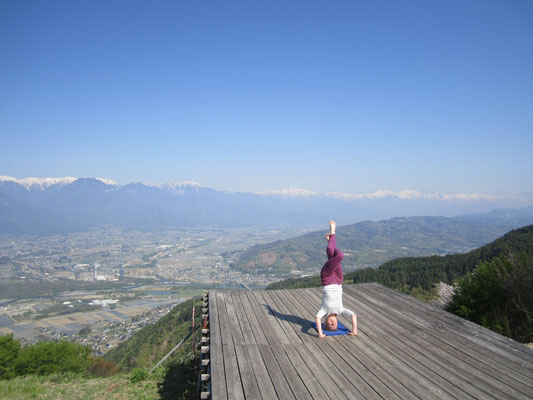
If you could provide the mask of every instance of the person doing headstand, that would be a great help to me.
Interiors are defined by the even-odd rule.
[[[352,323],[352,330],[348,333],[357,337],[357,317],[355,313],[343,307],[342,298],[342,293],[343,271],[341,263],[345,254],[336,248],[336,244],[335,231],[336,225],[335,221],[329,221],[330,227],[330,233],[325,236],[328,242],[326,251],[328,260],[321,269],[322,293],[322,298],[321,307],[316,316],[316,324],[318,332],[318,336],[322,338],[326,336],[322,330],[321,321],[323,317],[326,317],[324,328],[329,331],[337,331],[337,316],[341,314],[347,317],[351,317]]]

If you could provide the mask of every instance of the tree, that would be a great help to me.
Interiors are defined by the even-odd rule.
[[[69,371],[77,373],[85,372],[90,363],[90,347],[65,341],[58,342],[60,343],[50,342],[40,342],[34,345],[22,349],[15,364],[15,370],[18,375],[36,374],[37,375],[47,375],[53,373],[63,373]]]
[[[480,263],[473,272],[461,280],[457,291],[448,307],[448,311],[519,341],[524,342],[529,342],[533,340],[533,256],[523,253],[519,256],[498,257],[489,262]]]
[[[0,336],[0,379],[9,379],[14,378],[16,374],[14,368],[15,362],[18,357],[20,352],[21,346],[19,341],[14,339],[13,334],[9,334],[5,336]]]

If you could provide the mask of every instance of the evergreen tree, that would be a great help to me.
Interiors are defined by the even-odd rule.
[[[13,334],[9,334],[5,336],[0,336],[0,379],[8,379],[12,378],[16,375],[14,367],[16,361],[18,357],[20,352],[21,346],[19,341],[14,339]]]

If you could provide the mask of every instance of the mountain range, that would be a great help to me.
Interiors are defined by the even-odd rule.
[[[472,214],[453,217],[400,217],[379,221],[366,221],[337,228],[337,245],[344,253],[343,265],[346,271],[367,267],[377,267],[385,262],[396,258],[463,253],[494,240],[510,230],[533,223],[533,207],[517,209],[500,209],[485,213]],[[257,273],[269,273],[279,277],[286,277],[317,273],[326,259],[325,250],[326,244],[325,235],[328,230],[314,232],[288,239],[253,246],[242,252],[232,266],[235,269],[252,274]]]
[[[177,227],[240,227],[258,225],[273,225],[316,226],[331,218],[350,223],[365,220],[378,220],[397,216],[430,215],[443,215],[448,216],[477,211],[488,211],[495,208],[518,204],[507,198],[469,194],[425,194],[414,190],[392,191],[379,191],[367,194],[333,193],[320,194],[304,189],[290,189],[257,193],[230,192],[211,189],[194,182],[183,182],[154,185],[138,182],[120,185],[109,179],[97,178],[32,178],[18,179],[0,175],[0,234],[48,234],[81,231],[100,226],[112,226],[130,229],[150,230]]]

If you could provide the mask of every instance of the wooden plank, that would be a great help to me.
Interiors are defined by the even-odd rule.
[[[374,398],[375,394],[365,388],[365,382],[358,376],[352,374],[355,371],[343,369],[338,365],[333,362],[330,356],[331,348],[324,340],[319,344],[317,335],[309,334],[305,336],[304,344],[307,348],[307,352],[311,353],[316,360],[317,364],[329,375],[329,379],[334,383],[335,387],[331,390],[336,391],[340,390],[348,399],[365,399],[363,392],[367,394],[366,398]],[[310,326],[310,330],[314,332],[314,328]],[[297,312],[301,315],[301,312]]]
[[[270,349],[284,376],[290,384],[290,388],[296,399],[312,399],[312,398],[301,378],[290,362],[282,346],[279,336],[274,328],[277,323],[274,324],[269,318],[269,314],[266,308],[263,306],[264,302],[260,292],[246,292],[250,301],[250,305],[258,321],[263,321],[262,326]],[[271,316],[270,317],[275,319],[275,317]]]
[[[231,303],[234,309],[235,315],[236,320],[240,326],[240,330],[243,339],[243,343],[247,345],[254,345],[257,343],[252,331],[250,322],[248,320],[248,315],[244,311],[240,297],[239,292],[233,291],[235,292],[228,292],[228,297],[231,297]]]
[[[290,337],[297,337],[300,344],[306,340],[311,336],[310,332],[312,328],[309,321],[295,314],[287,308],[287,304],[285,304],[285,300],[280,298],[281,294],[282,293],[278,290],[264,292],[270,297],[273,310],[281,325],[282,323],[290,332]]]
[[[257,305],[261,310],[262,320],[264,321],[264,325],[269,327],[269,329],[273,331],[273,336],[269,336],[273,338],[275,337],[277,342],[281,344],[291,344],[291,340],[289,338],[285,333],[277,321],[277,318],[269,311],[270,309],[268,304],[265,300],[263,296],[264,291],[257,291],[253,292],[257,301]],[[267,334],[267,338],[269,337]]]
[[[358,313],[359,337],[339,337],[320,339],[311,334],[310,323],[319,307],[321,296],[321,289],[307,289],[261,292],[210,292],[209,305],[211,397],[215,398],[299,398],[365,399],[441,398],[470,399],[475,398],[528,399],[533,397],[533,380],[516,369],[527,364],[528,354],[494,336],[483,333],[477,336],[474,326],[464,326],[441,311],[396,294],[372,284],[345,286],[344,304]],[[350,322],[341,316],[340,321],[349,326]],[[499,349],[495,356],[491,357],[493,347]],[[226,378],[217,379],[218,374]],[[214,393],[223,392],[222,397]]]
[[[422,340],[426,332],[419,330],[409,331],[393,319],[382,310],[371,306],[362,301],[357,304],[359,312],[364,315],[363,320],[369,319],[373,321],[371,325],[378,335],[382,337],[386,340],[393,340],[396,346],[408,353],[413,354],[419,353],[432,361],[428,365],[433,367],[433,363],[440,359],[444,360],[442,366],[450,367],[450,371],[456,371],[459,377],[465,373],[461,371],[456,364],[457,359],[452,355],[442,350],[440,341],[431,337]],[[402,334],[397,334],[398,326],[403,329]],[[478,380],[473,374],[470,378]],[[472,368],[467,369],[472,370]]]
[[[228,315],[226,311],[225,300],[222,292],[216,290],[216,297],[218,310],[220,330],[221,330],[221,341],[223,346],[233,345],[233,341],[229,324]]]
[[[361,320],[371,320],[372,324],[364,329],[375,331],[376,338],[380,337],[387,340],[391,337],[396,347],[403,349],[412,354],[418,353],[424,355],[431,360],[432,363],[428,365],[433,367],[433,364],[439,360],[443,360],[441,367],[450,367],[450,371],[457,371],[459,377],[470,373],[471,367],[466,371],[461,371],[457,364],[458,359],[441,349],[439,340],[423,339],[424,332],[420,330],[413,330],[405,329],[398,321],[394,319],[383,310],[371,306],[363,301],[358,301],[358,311],[362,316]],[[469,379],[479,380],[477,376],[470,374]],[[351,302],[351,296],[346,296],[345,301]],[[398,327],[402,327],[402,332],[398,335]],[[360,292],[357,296],[364,296]],[[403,343],[408,347],[401,347]]]
[[[376,335],[359,317],[359,321],[360,330],[368,336],[369,340],[367,346],[366,352],[373,352],[373,354],[368,353],[371,359],[377,359],[382,358],[382,363],[389,363],[396,368],[387,372],[395,376],[398,381],[402,383],[418,396],[426,396],[446,398],[454,397],[452,393],[455,389],[444,379],[439,378],[437,374],[432,373],[428,368],[420,368],[421,364],[412,360],[407,360],[399,354],[398,350],[393,341],[389,342],[382,340],[381,335]],[[349,308],[357,311],[357,305],[351,304],[347,301],[348,297],[345,292],[344,297],[344,304]],[[395,339],[396,331],[388,334]]]
[[[404,343],[402,338],[406,333],[399,334],[397,328],[393,327],[386,331],[384,329],[385,324],[381,320],[377,320],[371,315],[365,313],[366,310],[358,302],[357,309],[360,322],[359,325],[362,332],[372,336],[373,339],[383,347],[388,347],[410,364],[416,367],[417,371],[428,379],[434,382],[444,389],[456,398],[464,399],[475,398],[489,398],[486,393],[474,387],[463,387],[465,382],[461,377],[453,374],[448,370],[437,363],[430,357],[431,348],[428,350],[421,346],[410,347]],[[364,363],[374,362],[371,358]],[[345,295],[345,302],[348,302],[348,296]],[[450,366],[450,363],[445,363],[446,368]],[[367,321],[373,321],[373,324],[367,324]],[[349,352],[354,350],[348,348]],[[378,329],[374,329],[377,325]]]
[[[243,335],[241,330],[240,323],[240,316],[237,315],[237,311],[235,309],[230,291],[225,291],[227,292],[223,292],[223,298],[225,302],[226,310],[228,316],[229,322],[229,326],[234,345],[243,345],[245,344]]]
[[[300,357],[305,363],[319,384],[327,393],[330,398],[335,399],[348,399],[349,397],[344,394],[344,392],[340,391],[335,381],[327,372],[318,360],[317,360],[315,351],[309,351],[309,348],[304,344],[295,344],[293,347],[298,353]],[[285,314],[288,321],[290,313],[285,304],[277,296],[280,291],[271,291],[272,299],[280,312]],[[302,330],[297,328],[303,323],[308,323],[308,321],[300,320],[302,321],[298,321],[298,325],[294,324],[290,324],[291,328],[301,331]],[[307,334],[304,334],[303,341],[306,342],[311,337]]]
[[[289,339],[289,344],[293,344],[295,343],[302,344],[302,340],[294,331],[290,325],[289,319],[291,315],[287,315],[280,311],[275,301],[272,296],[274,291],[262,291],[262,296],[266,303],[269,308],[269,312],[275,317],[277,323],[278,323],[285,334]]]
[[[228,399],[244,399],[244,395],[237,362],[237,357],[234,346],[228,319],[228,315],[226,310],[224,297],[222,293],[217,291],[216,293],[216,297],[221,333],[221,339],[223,352],[224,364],[226,380],[226,384]]]
[[[386,381],[390,388],[396,388],[396,392],[403,398],[424,398],[430,396],[433,398],[448,398],[448,395],[434,385],[428,380],[418,376],[416,372],[409,365],[404,365],[403,360],[399,360],[393,352],[384,350],[381,343],[376,343],[375,339],[370,335],[358,324],[359,338],[363,343],[360,349],[364,351],[368,358],[378,364],[385,373],[379,376],[380,380]],[[309,289],[308,296],[316,296],[317,300],[321,298],[321,291]],[[338,353],[344,356],[347,350],[343,349]],[[342,338],[338,339],[342,344]],[[351,345],[353,347],[353,340]]]
[[[279,304],[276,303],[276,299],[270,296],[272,293],[264,291],[262,293],[263,298],[270,307],[269,312],[273,312],[276,317],[276,321],[287,335],[287,336],[295,340],[293,342],[282,346],[295,369],[302,379],[309,392],[314,399],[331,399],[330,392],[326,393],[322,385],[327,383],[323,380],[319,383],[318,380],[322,377],[321,372],[313,363],[306,362],[302,356],[299,352],[301,348],[302,342],[298,335],[292,329],[289,322],[289,316],[279,311]],[[318,374],[315,377],[314,373]],[[333,398],[337,398],[335,395]]]
[[[343,337],[334,337],[316,340],[317,345],[327,348],[324,350],[328,356],[334,358],[336,363],[341,363],[344,367],[341,371],[347,371],[349,379],[357,382],[356,386],[359,390],[363,390],[363,394],[368,398],[381,397],[390,398],[392,396],[384,397],[391,393],[391,389],[379,379],[376,376],[370,369],[351,354],[339,343],[345,338],[351,347],[355,346],[359,343],[360,337],[356,338],[351,336]],[[401,394],[401,398],[419,398],[395,381],[395,392]],[[316,297],[316,306],[309,310],[312,318],[320,306],[320,298]],[[309,307],[310,297],[306,291],[301,302]],[[368,348],[366,343],[362,345],[366,349]],[[370,391],[366,390],[367,386]]]
[[[395,313],[389,312],[394,305],[377,305],[371,296],[360,292],[353,292],[350,294],[359,300],[359,309],[371,313],[365,317],[370,318],[380,322],[372,325],[381,329],[389,328],[387,332],[382,334],[384,336],[393,335],[396,329],[396,325],[406,328],[402,334],[396,335],[396,339],[408,344],[411,346],[412,351],[421,351],[430,358],[442,368],[450,367],[449,372],[455,371],[464,381],[464,386],[473,385],[479,389],[486,393],[487,397],[495,395],[499,398],[512,398],[503,387],[475,367],[465,362],[460,358],[468,358],[467,354],[458,351],[451,347],[443,348],[446,344],[436,337],[425,331],[415,328],[409,332],[409,324],[411,320],[407,318],[398,317]],[[350,302],[349,296],[346,300]]]
[[[250,357],[251,363],[260,393],[263,399],[271,399],[276,398],[276,391],[271,380],[263,358],[257,346],[255,336],[252,332],[251,324],[248,313],[246,313],[242,304],[242,296],[239,296],[239,292],[232,292],[232,298],[236,311],[239,316],[239,321],[248,353]],[[248,301],[246,297],[244,301]]]
[[[229,320],[231,321],[230,326],[238,362],[238,367],[245,397],[255,399],[261,398],[257,380],[248,351],[242,332],[240,323],[243,316],[237,315],[232,299],[231,292],[224,293],[225,303]]]
[[[210,352],[211,392],[211,397],[214,399],[219,399],[223,400],[227,399],[226,379],[225,375],[224,362],[222,351],[222,342],[220,336],[220,327],[218,317],[218,311],[215,291],[210,291],[209,296],[212,300],[209,306],[209,321],[211,329],[210,332],[210,343],[211,341]]]
[[[303,345],[299,344],[293,345],[283,345],[284,350],[292,364],[304,383],[309,393],[311,394],[312,398],[317,400],[324,399],[332,399],[329,392],[327,393],[317,380],[317,379],[309,367],[313,368],[313,365],[308,365],[302,358],[299,351]]]
[[[364,289],[378,295],[385,295],[392,296],[397,302],[399,306],[404,306],[415,311],[418,318],[424,318],[431,322],[433,327],[444,332],[448,331],[451,332],[470,348],[475,349],[478,353],[483,354],[514,370],[513,374],[517,372],[533,379],[533,351],[530,355],[526,352],[519,351],[517,346],[530,351],[527,347],[510,339],[492,332],[493,336],[485,335],[483,332],[488,330],[480,326],[472,323],[445,311],[431,306],[415,299],[406,300],[404,294],[391,292],[392,289],[369,286]],[[495,336],[501,336],[501,341],[495,340]],[[465,323],[471,323],[471,326],[465,327]],[[513,342],[512,346],[504,341]]]
[[[367,371],[367,367],[363,365],[355,358],[348,363],[352,369],[346,370],[342,370],[330,360],[330,354],[333,350],[333,346],[324,339],[320,339],[315,335],[306,335],[307,339],[303,341],[307,347],[308,351],[312,353],[317,360],[319,365],[328,373],[338,389],[344,392],[348,398],[352,399],[357,398],[374,398],[399,399],[399,397],[385,385],[376,381],[371,371]],[[304,296],[302,297],[298,296],[295,290],[285,290],[281,292],[284,296],[284,303],[296,314],[312,320],[316,313],[318,306],[314,307],[310,311],[309,299]],[[371,390],[363,391],[365,395],[356,389],[369,385]],[[358,378],[356,375],[362,375]]]
[[[454,331],[454,325],[448,325],[444,328],[435,326],[428,333],[438,338],[451,348],[455,350],[459,350],[471,357],[469,358],[464,358],[465,362],[475,366],[480,370],[491,376],[495,379],[520,391],[523,393],[527,393],[533,390],[533,379],[527,377],[507,365],[511,362],[506,359],[501,359],[496,354],[491,354],[487,348],[478,346],[468,340]],[[370,291],[376,299],[390,299],[388,293],[380,292],[378,288],[365,288],[364,290]],[[397,302],[395,298],[392,298],[397,309],[404,313],[409,313],[412,308],[410,304]],[[508,364],[502,364],[505,360]],[[440,311],[444,314],[446,312]]]
[[[254,336],[260,353],[263,359],[274,388],[279,399],[295,399],[290,387],[268,344],[264,331],[254,312],[250,303],[256,300],[243,291],[239,293],[244,311],[248,317],[252,332]]]
[[[410,392],[395,379],[363,352],[367,348],[366,343],[366,338],[361,334],[357,337],[348,337],[342,338],[338,337],[334,339],[339,345],[336,351],[342,353],[348,352],[353,359],[357,361],[357,364],[353,362],[348,363],[357,371],[362,371],[367,370],[371,375],[366,374],[364,378],[379,395],[386,399],[392,399],[400,397],[404,399],[415,398],[414,394]],[[291,290],[291,295],[300,299],[300,306],[306,309],[310,318],[314,317],[319,306],[319,301],[315,301],[314,307],[310,300],[314,298],[313,294],[307,290],[303,289],[299,290]],[[358,367],[359,363],[365,368]],[[341,339],[347,339],[345,342]]]
[[[268,343],[263,326],[264,322],[259,320],[255,314],[252,307],[252,302],[256,302],[256,300],[253,296],[250,291],[240,291],[239,294],[241,301],[242,306],[248,318],[250,325],[252,333],[254,336],[255,342],[259,345],[267,345]]]
[[[446,313],[445,318],[456,322],[467,332],[472,334],[473,333],[483,337],[486,342],[495,345],[500,345],[511,353],[523,358],[526,362],[531,363],[531,357],[533,357],[533,350],[522,344],[479,325],[455,315],[451,313]],[[442,310],[406,294],[377,283],[368,283],[367,285],[371,287],[375,287],[403,301],[405,301],[419,307],[427,312],[432,313],[442,311]]]
[[[533,370],[533,350],[511,339],[466,320],[457,316],[434,307],[415,298],[378,284],[369,284],[363,288],[370,290],[376,290],[385,293],[419,311],[421,315],[440,327],[454,326],[454,331],[480,346],[484,347],[490,351],[493,357],[496,352],[498,356],[506,359],[517,364],[518,371],[526,369],[530,374]],[[533,377],[532,373],[527,376]]]

